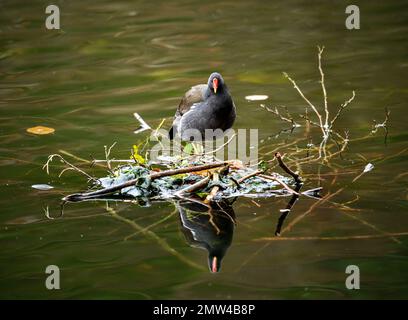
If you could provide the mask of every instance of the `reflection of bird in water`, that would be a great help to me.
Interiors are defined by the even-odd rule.
[[[198,202],[178,202],[176,206],[178,209],[183,233],[191,246],[201,248],[208,251],[208,260],[210,271],[214,273],[219,271],[221,266],[221,262],[232,241],[235,223],[235,214],[232,207],[225,202],[219,202],[210,205]]]

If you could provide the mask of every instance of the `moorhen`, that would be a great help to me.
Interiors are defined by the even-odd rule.
[[[207,84],[202,84],[194,86],[186,92],[177,109],[173,123],[169,133],[171,141],[178,134],[183,141],[210,140],[221,135],[219,131],[213,136],[205,136],[206,129],[213,129],[211,130],[221,129],[222,133],[232,127],[236,117],[236,109],[227,87],[221,74],[215,72],[210,75]],[[194,132],[198,134],[197,140],[188,129],[197,129]]]

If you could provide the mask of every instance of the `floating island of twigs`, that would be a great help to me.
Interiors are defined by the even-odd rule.
[[[194,195],[208,202],[243,196],[255,198],[277,196],[299,195],[299,191],[302,184],[300,177],[289,169],[283,162],[281,155],[277,152],[276,157],[282,169],[292,177],[286,177],[277,173],[270,175],[264,174],[262,170],[257,170],[244,166],[239,160],[220,162],[204,163],[199,161],[190,163],[186,166],[171,168],[160,168],[147,165],[141,165],[136,163],[122,165],[110,170],[109,176],[93,179],[96,190],[68,195],[63,200],[68,201],[80,201],[103,198],[110,196],[139,199],[142,203],[149,204],[151,200],[166,200],[174,198],[184,198]],[[316,197],[320,188],[302,192],[307,196]],[[69,163],[65,162],[69,166],[73,166]]]

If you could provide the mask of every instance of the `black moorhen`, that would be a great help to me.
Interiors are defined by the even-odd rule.
[[[176,112],[172,127],[169,132],[170,140],[179,135],[183,141],[193,141],[195,140],[187,129],[196,129],[201,135],[201,140],[205,140],[205,130],[210,129],[214,130],[219,129],[225,131],[231,128],[236,118],[236,109],[227,87],[221,74],[215,72],[210,75],[207,84],[202,84],[194,86],[186,92],[180,103]],[[207,140],[215,138],[213,136],[207,137]]]

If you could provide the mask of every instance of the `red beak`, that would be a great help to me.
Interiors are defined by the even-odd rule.
[[[218,88],[218,79],[216,78],[214,78],[212,82],[213,84],[214,93],[216,93]]]

